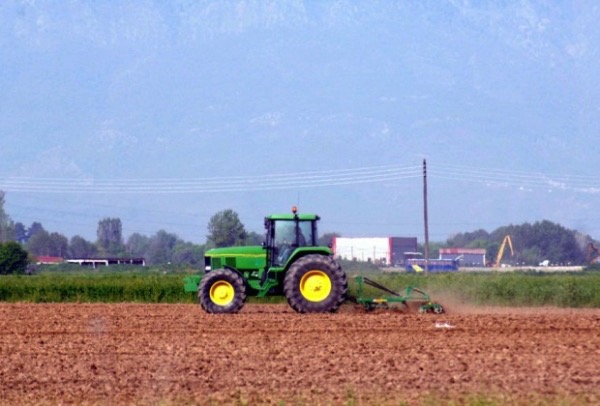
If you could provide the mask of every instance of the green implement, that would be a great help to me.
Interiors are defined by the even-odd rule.
[[[377,308],[386,308],[391,304],[398,303],[403,305],[408,309],[410,303],[421,303],[418,309],[419,313],[431,313],[440,314],[444,312],[443,307],[438,303],[432,302],[429,295],[419,288],[409,286],[405,289],[404,294],[396,292],[366,277],[360,275],[355,277],[358,292],[358,296],[355,300],[357,303],[363,305],[367,311],[373,310]],[[364,285],[368,285],[389,294],[387,296],[372,298],[364,296]]]

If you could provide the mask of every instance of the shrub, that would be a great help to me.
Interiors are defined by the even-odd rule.
[[[29,263],[27,252],[16,242],[7,242],[5,243],[0,243],[0,274],[18,274],[25,273],[27,267]]]

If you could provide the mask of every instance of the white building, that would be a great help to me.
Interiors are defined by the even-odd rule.
[[[406,258],[405,253],[415,253],[417,250],[417,239],[414,237],[387,237],[357,238],[335,237],[333,241],[333,251],[341,259],[390,265],[404,265]]]

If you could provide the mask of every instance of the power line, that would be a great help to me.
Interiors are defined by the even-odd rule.
[[[570,175],[551,173],[515,171],[500,169],[476,168],[453,165],[441,165],[439,166],[432,166],[430,172],[432,177],[445,180],[475,182],[491,185],[521,187],[540,187],[559,190],[568,190],[587,193],[600,193],[600,177],[592,175]]]
[[[13,177],[0,177],[0,189],[14,192],[29,193],[28,199],[39,201],[29,205],[15,205],[19,210],[46,215],[42,220],[84,227],[83,221],[97,216],[85,211],[84,207],[122,211],[135,209],[137,216],[148,216],[142,229],[155,224],[187,230],[198,228],[197,224],[203,224],[209,213],[188,213],[177,210],[160,210],[155,207],[146,209],[132,205],[101,204],[90,198],[76,204],[79,210],[70,211],[43,207],[45,202],[62,193],[71,196],[81,193],[124,194],[128,193],[151,194],[250,192],[283,189],[312,188],[387,182],[409,179],[418,179],[423,175],[421,166],[384,165],[344,169],[287,173],[274,173],[263,175],[195,178],[119,179],[80,179]],[[522,171],[454,165],[428,165],[428,180],[449,180],[455,182],[471,182],[500,187],[541,187],[555,190],[600,193],[600,177],[591,175],[578,175]],[[355,222],[330,218],[327,225],[384,225],[413,226],[412,222]],[[482,224],[443,221],[431,221],[433,227],[474,225],[480,228]],[[161,220],[151,217],[150,213],[165,216]],[[170,221],[165,219],[170,216],[174,217]],[[582,219],[588,222],[592,219]]]
[[[174,193],[245,192],[349,185],[389,181],[414,178],[419,174],[418,167],[408,167],[380,166],[338,170],[334,171],[320,171],[283,174],[269,174],[265,175],[188,179],[70,179],[11,177],[0,179],[0,189],[15,192],[48,193],[103,193],[118,194],[147,193],[151,194]]]
[[[396,181],[416,178],[420,177],[420,167],[386,165],[333,170],[287,173],[277,173],[247,176],[189,178],[121,179],[5,177],[0,178],[0,189],[11,192],[89,194],[164,194],[244,192],[327,187]],[[428,174],[430,179],[483,183],[489,186],[538,187],[560,190],[568,190],[589,193],[600,193],[600,177],[593,175],[578,175],[519,171],[489,168],[478,168],[456,165],[434,165],[429,166]]]

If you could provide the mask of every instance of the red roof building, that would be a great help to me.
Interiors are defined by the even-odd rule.
[[[36,264],[40,265],[43,264],[59,264],[64,262],[64,260],[62,257],[48,256],[37,256],[37,260]]]

